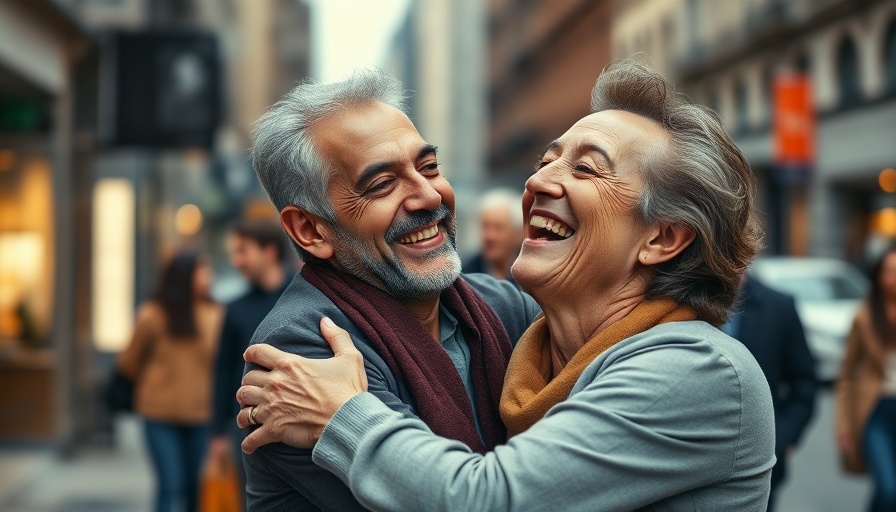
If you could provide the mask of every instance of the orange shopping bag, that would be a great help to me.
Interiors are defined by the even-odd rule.
[[[212,456],[206,464],[202,474],[200,494],[200,512],[242,512],[241,494],[239,490],[239,481],[234,463],[228,455]]]

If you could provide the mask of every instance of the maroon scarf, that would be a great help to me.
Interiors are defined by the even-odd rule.
[[[396,378],[406,384],[415,400],[418,415],[437,435],[461,441],[476,452],[485,453],[506,440],[506,432],[498,413],[498,406],[511,349],[508,335],[496,313],[470,285],[460,278],[440,294],[440,300],[457,319],[471,354],[471,374],[478,418],[485,444],[480,441],[473,417],[473,411],[467,392],[454,364],[439,342],[433,339],[429,330],[397,301],[376,287],[331,267],[307,262],[301,272],[304,278],[324,294],[365,334],[371,345],[385,361]]]

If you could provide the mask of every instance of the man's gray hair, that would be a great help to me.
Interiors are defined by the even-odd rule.
[[[742,274],[762,245],[762,234],[752,206],[757,185],[747,160],[724,130],[717,115],[711,110],[691,102],[684,96],[675,92],[673,86],[662,75],[633,60],[622,60],[612,64],[603,71],[592,89],[591,111],[621,110],[640,115],[660,123],[668,134],[668,150],[640,155],[644,186],[639,199],[640,214],[649,223],[663,222],[687,226],[695,232],[695,239],[684,251],[670,261],[655,266],[656,272],[648,287],[647,298],[670,298],[695,308],[700,318],[717,325],[727,321],[727,312],[737,295]]]
[[[255,124],[251,157],[255,171],[270,199],[279,211],[290,205],[298,206],[334,225],[336,221],[335,211],[328,199],[327,190],[333,163],[324,161],[310,133],[310,129],[315,123],[341,110],[355,105],[373,102],[382,102],[404,112],[404,101],[407,95],[399,80],[378,70],[359,70],[346,80],[334,83],[321,83],[306,79],[284,96],[264,113]],[[297,247],[304,260],[311,256]]]

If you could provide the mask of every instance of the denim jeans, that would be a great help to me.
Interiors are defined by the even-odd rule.
[[[186,512],[195,512],[198,508],[198,497],[200,473],[209,439],[209,427],[205,425],[187,425],[145,420],[145,435],[151,458],[157,479],[157,488],[155,508],[156,512],[170,512],[175,510],[176,503],[181,502]]]
[[[896,398],[883,398],[878,403],[870,417],[865,428],[863,440],[863,447],[866,465],[874,484],[873,498],[869,510],[873,512],[884,511],[889,512],[896,511]]]

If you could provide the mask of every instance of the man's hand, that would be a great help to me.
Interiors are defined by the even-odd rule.
[[[243,452],[250,454],[265,444],[280,442],[299,448],[312,448],[319,438],[325,426],[342,405],[352,397],[367,390],[367,379],[362,355],[355,347],[348,332],[338,327],[325,316],[320,323],[321,333],[331,346],[335,357],[328,359],[309,359],[284,352],[265,344],[252,345],[243,356],[246,360],[267,369],[250,371],[244,377],[236,396],[242,407],[236,419],[240,428],[246,428],[254,423],[260,426],[249,434],[242,443]]]

